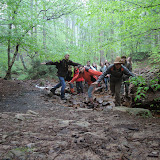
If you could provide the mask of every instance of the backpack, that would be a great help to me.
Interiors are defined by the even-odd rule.
[[[91,81],[94,82],[96,81],[96,77],[95,79],[93,75],[89,76],[91,77]],[[85,71],[88,72],[89,72],[90,67],[89,69],[89,67],[85,67]]]

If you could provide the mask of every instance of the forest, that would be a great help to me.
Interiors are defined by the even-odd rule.
[[[52,0],[32,0],[28,1],[24,0],[2,0],[0,3],[1,4],[0,23],[0,44],[1,42],[0,51],[0,76],[5,77],[10,79],[12,75],[19,79],[25,79],[30,78],[30,71],[36,63],[49,60],[55,61],[63,57],[66,53],[70,54],[72,60],[85,65],[87,60],[89,60],[98,64],[106,59],[112,63],[117,55],[124,55],[132,57],[134,63],[147,58],[150,61],[146,62],[152,65],[159,64],[160,58],[160,15],[160,5],[159,0],[88,0]]]
[[[0,0],[0,127],[0,159],[5,160],[97,160],[159,160],[160,156],[160,123],[159,119],[160,115],[160,0]],[[119,88],[118,94],[112,94],[111,85],[111,79],[108,79],[108,90],[105,90],[106,84],[103,80],[93,90],[92,86],[96,81],[89,86],[84,80],[84,90],[79,93],[77,87],[77,82],[73,84],[74,88],[71,88],[71,81],[66,81],[63,79],[62,89],[53,88],[57,83],[58,79],[57,72],[58,67],[54,65],[41,65],[51,63],[60,63],[66,56],[70,55],[69,59],[77,64],[86,65],[89,60],[91,64],[97,64],[98,67],[107,60],[110,64],[116,66],[117,57],[131,57],[132,61],[132,70],[133,76],[122,82],[122,84],[128,83],[129,91],[129,95],[119,93],[121,85],[121,81],[117,81],[120,85],[114,88]],[[87,69],[85,71],[95,73],[101,77],[102,72]],[[117,61],[120,67],[119,71],[129,72]],[[84,71],[83,66],[80,66],[79,71]],[[65,73],[68,73],[69,68],[68,65]],[[61,97],[63,92],[66,97]],[[72,94],[71,89],[75,90]],[[117,100],[120,104],[116,105]],[[126,85],[123,89],[127,89]]]

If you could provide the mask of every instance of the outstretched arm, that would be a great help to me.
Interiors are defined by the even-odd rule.
[[[89,72],[93,75],[95,75],[99,76],[103,73],[95,70],[89,69],[88,72]]]
[[[47,62],[43,62],[40,64],[45,65],[56,65],[60,62],[56,61],[56,62],[49,61]]]
[[[81,65],[78,63],[76,63],[70,60],[69,61],[69,65],[76,66]]]
[[[124,66],[121,67],[124,69],[124,74],[128,75],[129,76],[135,77],[135,76],[132,72],[128,71],[130,70],[128,69]]]
[[[73,77],[71,81],[68,83],[73,83],[75,81],[80,77],[79,73],[74,77]]]
[[[101,76],[100,75],[97,81],[96,80],[97,84],[101,82],[104,78],[106,75],[110,73],[111,69],[113,66],[114,65],[110,65],[103,73]]]

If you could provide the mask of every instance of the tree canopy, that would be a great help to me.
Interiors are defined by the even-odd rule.
[[[1,8],[0,17],[0,41],[1,45],[0,60],[0,69],[1,73],[0,76],[4,76],[6,74],[7,78],[11,76],[11,70],[19,56],[24,64],[37,58],[41,61],[53,60],[54,61],[60,59],[67,53],[71,54],[71,59],[85,65],[87,60],[98,63],[107,59],[111,62],[114,60],[117,55],[122,55],[131,56],[133,60],[142,59],[146,57],[150,58],[153,63],[160,63],[160,4],[159,0],[77,0],[29,0],[31,1],[23,0],[2,0],[0,3]]]

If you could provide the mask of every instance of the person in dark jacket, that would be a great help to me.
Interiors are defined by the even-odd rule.
[[[52,65],[56,65],[57,70],[58,68],[57,74],[60,82],[50,90],[54,95],[56,90],[56,89],[60,87],[61,87],[61,98],[62,100],[66,100],[65,95],[65,86],[66,88],[65,79],[66,78],[68,71],[68,67],[69,65],[76,66],[81,64],[77,63],[76,63],[70,60],[69,59],[69,54],[66,54],[64,58],[64,59],[54,62],[50,61],[45,63],[41,63],[41,64]]]
[[[129,81],[128,83],[129,79],[129,76],[127,75],[123,75],[122,79],[121,92],[123,95],[125,90],[125,97],[128,98],[129,88]],[[124,65],[131,73],[132,71],[131,66],[127,61],[127,57],[126,56],[122,56],[121,59],[123,63],[123,67]]]
[[[114,64],[111,64],[105,72],[100,76],[99,77],[97,81],[92,84],[92,85],[96,85],[102,81],[104,77],[108,74],[110,74],[110,88],[112,95],[115,95],[115,106],[119,106],[121,105],[120,96],[120,92],[122,81],[123,74],[130,76],[133,76],[134,78],[134,74],[128,70],[125,66],[122,65],[123,62],[121,61],[121,57],[117,56],[119,57],[116,57]]]

